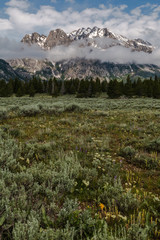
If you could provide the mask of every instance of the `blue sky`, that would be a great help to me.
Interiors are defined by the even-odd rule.
[[[130,38],[141,38],[155,44],[159,43],[160,29],[160,1],[152,0],[129,0],[131,1],[125,0],[31,0],[0,0],[0,37],[8,37],[19,40],[27,33],[37,32],[42,33],[47,35],[51,29],[60,28],[67,32],[70,32],[81,27],[106,27],[117,34],[121,34]]]
[[[121,60],[126,61],[138,61],[147,63],[151,62],[160,65],[160,0],[98,0],[0,0],[0,57],[5,59],[17,57],[44,57],[44,51],[40,53],[34,45],[33,48],[23,47],[23,52],[20,41],[26,34],[36,32],[43,34],[48,35],[50,31],[58,28],[62,29],[67,33],[83,27],[92,27],[96,26],[102,28],[107,28],[114,33],[125,36],[130,39],[140,38],[149,42],[155,47],[154,53],[149,57],[143,53],[135,53],[135,55],[127,50],[123,52],[112,49],[110,57],[115,57],[116,61]],[[58,49],[57,56],[61,56],[73,54],[77,54],[77,49],[68,48],[66,49]],[[105,54],[94,52],[96,58],[99,53],[100,60]],[[55,58],[55,48],[53,54]],[[81,48],[78,55],[81,53]],[[106,57],[108,57],[108,51]]]
[[[160,1],[152,0],[147,0],[149,1],[143,0],[67,0],[31,0],[33,1],[29,1],[32,5],[33,8],[35,8],[34,11],[42,5],[47,5],[54,6],[57,10],[61,11],[69,7],[72,7],[77,10],[81,10],[87,8],[95,8],[99,7],[100,4],[105,4],[103,5],[107,6],[110,4],[114,5],[112,6],[117,6],[125,4],[129,7],[127,9],[128,11],[137,7],[143,5],[147,3],[154,4],[160,4]],[[6,3],[10,1],[7,0],[4,0],[0,1],[0,9],[2,10],[5,6]]]

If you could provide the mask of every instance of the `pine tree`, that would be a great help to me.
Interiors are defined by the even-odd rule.
[[[58,88],[58,84],[56,78],[54,78],[52,82],[52,97],[57,97],[59,94]]]
[[[62,82],[61,85],[60,94],[63,95],[66,93],[64,80],[60,81]]]
[[[147,83],[147,92],[146,90],[147,93],[147,97],[153,97],[153,88],[154,84],[152,78],[149,78],[151,79],[146,81]]]
[[[73,79],[72,81],[71,79],[71,85],[69,91],[70,94],[75,94],[76,93],[76,89],[74,83]]]
[[[108,86],[107,93],[110,98],[114,98],[114,84],[113,80],[110,80],[108,84]]]
[[[47,83],[47,93],[50,95],[52,95],[52,91],[53,83],[53,79],[52,81],[51,77]]]
[[[10,79],[8,83],[6,84],[5,91],[5,95],[6,97],[10,97],[13,93],[13,81]]]
[[[75,89],[76,94],[78,92],[79,84],[80,80],[77,78],[73,80],[73,82]]]
[[[17,89],[16,97],[22,97],[24,94],[24,89],[21,85],[21,87],[19,87],[18,91]]]
[[[44,94],[45,93],[47,93],[48,80],[47,82],[47,80],[43,80],[42,85]]]
[[[29,81],[27,80],[25,80],[24,85],[24,92],[25,94],[29,94]]]
[[[102,92],[101,91],[101,85],[100,80],[97,76],[95,84],[97,94],[98,93]]]
[[[102,80],[101,87],[101,91],[103,92],[107,92],[107,90],[108,84],[106,80],[104,80],[103,82]]]
[[[22,81],[17,78],[15,78],[13,82],[13,92],[16,93],[17,93],[18,89],[21,87],[22,83]]]
[[[160,96],[160,81],[156,75],[155,78],[153,86],[153,96],[154,98],[158,98],[159,100]]]
[[[77,97],[88,97],[88,93],[89,81],[87,80],[82,79],[79,84],[78,93],[77,92]]]
[[[131,80],[129,75],[128,75],[126,84],[124,86],[124,94],[128,97],[132,97],[134,92],[133,89]]]
[[[0,82],[0,97],[6,97],[6,91],[5,93],[6,89],[6,83],[4,79],[1,79]]]
[[[43,87],[42,80],[40,79],[38,79],[38,88],[37,89],[38,93],[43,93],[44,91],[43,92]]]
[[[114,96],[115,98],[119,98],[123,93],[122,92],[121,86],[121,82],[118,82],[115,78],[114,85]]]
[[[87,93],[87,97],[95,97],[96,91],[96,85],[92,78],[91,79],[90,81],[89,81]]]
[[[35,90],[33,84],[31,82],[29,89],[29,95],[30,97],[34,97],[35,93]]]
[[[139,77],[137,81],[137,83],[136,81],[134,87],[133,85],[133,90],[134,94],[140,97],[144,95],[144,88],[143,83],[140,77]]]
[[[64,85],[65,83],[65,90],[66,94],[70,94],[71,84],[72,84],[71,80],[65,80]]]

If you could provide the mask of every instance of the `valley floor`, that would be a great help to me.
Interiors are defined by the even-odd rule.
[[[91,99],[79,99],[72,96],[64,96],[56,98],[38,96],[33,98],[24,97],[0,98],[0,234],[0,239],[29,240],[53,240],[63,239],[68,240],[90,239],[109,240],[115,239],[124,240],[145,240],[160,239],[160,104],[160,100],[150,99],[118,99],[114,100],[108,99],[104,96]]]

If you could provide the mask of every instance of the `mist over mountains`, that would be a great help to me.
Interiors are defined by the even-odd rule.
[[[67,33],[60,29],[53,30],[49,32],[48,36],[34,32],[35,33],[25,35],[20,42],[13,41],[7,38],[0,38],[0,44],[1,58],[6,59],[10,66],[22,79],[29,78],[34,75],[36,75],[44,79],[52,77],[62,78],[70,78],[97,77],[109,79],[111,77],[119,77],[121,78],[129,74],[134,77],[138,76],[145,77],[149,77],[155,75],[155,73],[160,76],[160,65],[159,60],[160,52],[159,48],[155,48],[152,44],[142,39],[129,39],[124,36],[114,33],[108,29],[95,27],[91,28],[81,28],[70,33]]]

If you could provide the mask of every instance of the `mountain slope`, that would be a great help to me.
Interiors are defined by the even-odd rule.
[[[29,59],[14,59],[7,61],[10,65],[18,75],[22,78],[29,78],[35,75],[40,77],[43,79],[47,79],[51,77],[70,79],[71,78],[78,78],[82,79],[83,78],[90,77],[94,78],[98,77],[101,79],[108,79],[116,77],[121,78],[129,74],[130,74],[132,78],[139,77],[137,76],[144,77],[151,77],[156,74],[160,77],[160,67],[153,65],[148,65],[126,64],[102,63],[97,60],[75,59],[70,60],[66,61],[62,61],[55,63],[50,61],[46,59],[45,60]]]
[[[116,77],[121,78],[126,75],[130,74],[132,78],[139,77],[151,77],[156,74],[160,76],[160,67],[155,65],[137,64],[122,64],[107,62],[101,62],[96,59],[96,53],[95,56],[95,60],[91,60],[83,58],[78,58],[74,55],[74,59],[68,59],[64,61],[54,62],[47,59],[41,59],[43,60],[27,58],[19,59],[12,59],[8,61],[8,62],[12,68],[13,72],[22,78],[29,78],[35,75],[40,77],[43,79],[47,79],[51,77],[64,78],[68,79],[73,78],[83,78],[90,77],[94,78],[98,77],[102,79],[108,79]],[[59,46],[65,46],[67,50],[68,48],[73,43],[75,48],[79,48],[81,54],[81,48],[88,46],[90,46],[93,48],[85,48],[84,50],[88,49],[94,53],[94,49],[98,49],[98,53],[100,50],[100,55],[106,53],[110,47],[112,51],[116,51],[117,48],[112,48],[114,46],[121,46],[122,50],[127,48],[131,50],[131,54],[136,51],[148,53],[147,57],[150,57],[150,54],[154,51],[154,47],[148,42],[141,39],[129,39],[121,35],[116,34],[112,32],[106,28],[101,28],[95,27],[93,28],[82,28],[75,30],[70,33],[66,33],[62,30],[58,29],[50,31],[49,36],[41,35],[35,32],[31,34],[26,34],[21,42],[30,46],[34,44],[38,45],[40,48],[40,52],[42,48],[48,55],[51,49],[54,55],[55,51],[54,47]]]
[[[41,35],[37,33],[27,34],[24,37],[21,41],[22,42],[30,45],[35,44],[39,45],[41,48],[47,50],[60,45],[69,45],[73,43],[79,43],[79,46],[83,47],[84,46],[92,46],[99,49],[106,49],[117,45],[129,48],[133,51],[141,51],[145,52],[150,53],[152,52],[154,48],[150,43],[145,41],[141,39],[137,39],[131,40],[121,35],[116,34],[110,31],[106,28],[101,28],[95,27],[93,28],[81,28],[77,30],[75,30],[68,34],[66,34],[63,30],[59,29],[54,30],[50,31],[48,37],[44,35]]]
[[[14,70],[13,69],[9,64],[9,63],[1,59],[0,60],[0,79],[9,80],[10,78],[14,78],[18,77],[18,78],[20,77],[18,73]]]

